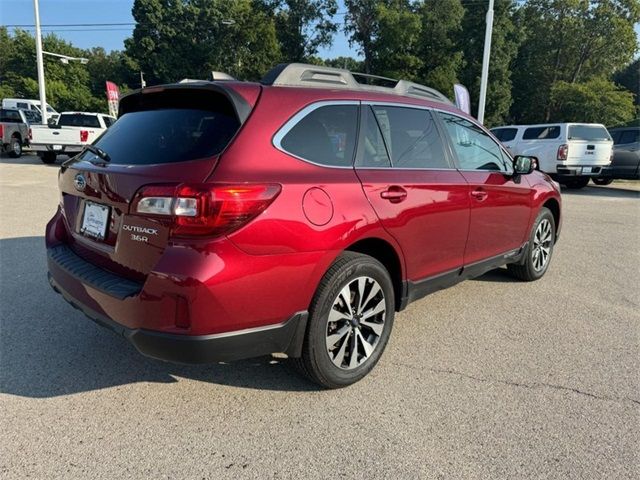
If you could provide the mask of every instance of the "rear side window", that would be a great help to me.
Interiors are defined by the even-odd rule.
[[[59,117],[57,125],[61,126],[84,127],[91,128],[100,128],[100,123],[97,115],[73,114],[63,114]]]
[[[280,147],[287,152],[298,157],[320,165],[348,167],[352,165],[357,127],[358,105],[326,105],[315,109],[303,118],[290,129],[280,141]]]
[[[501,142],[505,142],[512,141],[516,136],[517,132],[517,128],[499,128],[497,129],[492,129],[491,131]]]
[[[29,105],[27,103],[21,102],[17,102],[16,104],[18,109],[29,109]],[[35,109],[33,108],[35,107],[31,106],[32,109]]]
[[[105,125],[107,128],[111,126],[115,121],[115,120],[113,117],[103,116],[103,118]]]
[[[239,127],[239,122],[235,116],[229,112],[190,108],[168,108],[164,109],[142,110],[123,114],[99,139],[95,144],[109,155],[113,164],[158,164],[179,162],[204,158],[219,154],[233,137]],[[93,154],[86,152],[84,156],[92,156]]]
[[[454,115],[448,114],[440,113],[443,122],[447,132],[451,138],[452,144],[462,170],[481,170],[511,172],[508,156],[503,154],[501,149],[497,143],[485,132],[480,127],[465,119]]]
[[[373,112],[368,105],[363,109],[362,122],[362,135],[357,162],[357,166],[372,168],[391,168],[391,163],[380,128]]]
[[[21,118],[19,112],[16,110],[6,110],[2,109],[4,110],[0,110],[0,122],[15,123],[21,123]]]
[[[625,130],[619,132],[620,134],[617,139],[614,137],[614,144],[625,144],[638,143],[640,140],[640,130]]]
[[[560,137],[560,126],[543,126],[539,127],[531,127],[526,129],[523,134],[523,140],[534,140],[551,139],[555,139]]]
[[[568,128],[568,139],[571,140],[597,141],[610,140],[611,138],[605,127],[594,125],[570,125]]]
[[[431,113],[427,110],[401,107],[381,106],[373,106],[373,111],[384,140],[385,145],[389,154],[393,168],[419,169],[424,168],[449,168],[440,137],[434,120]]]

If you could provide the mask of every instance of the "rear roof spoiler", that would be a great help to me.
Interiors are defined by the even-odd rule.
[[[119,104],[118,117],[131,110],[135,104],[137,99],[140,99],[142,95],[164,91],[177,90],[203,90],[218,93],[224,96],[231,104],[241,124],[244,124],[251,112],[252,108],[242,96],[227,84],[223,83],[196,80],[183,83],[161,85],[135,90],[127,94],[120,98]]]

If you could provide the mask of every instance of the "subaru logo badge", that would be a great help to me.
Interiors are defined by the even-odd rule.
[[[75,188],[79,191],[84,191],[86,187],[86,181],[84,175],[80,173],[75,176],[74,180],[74,184]]]

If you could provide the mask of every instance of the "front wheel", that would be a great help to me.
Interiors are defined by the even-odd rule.
[[[594,184],[602,186],[610,185],[613,181],[613,179],[603,178],[593,178],[592,180]]]
[[[511,274],[517,278],[524,281],[534,281],[539,279],[546,273],[552,256],[555,239],[555,223],[554,218],[550,210],[545,207],[543,207],[538,214],[531,233],[523,261],[519,264],[512,264],[508,265],[508,269]]]
[[[326,388],[338,388],[347,386],[360,380],[373,369],[385,349],[393,324],[395,309],[394,289],[388,271],[380,262],[369,256],[353,252],[344,252],[331,266],[320,283],[311,305],[309,322],[304,340],[302,356],[294,361],[299,370],[311,380]]]

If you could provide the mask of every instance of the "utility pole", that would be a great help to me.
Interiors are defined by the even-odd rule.
[[[36,29],[35,30],[37,68],[41,116],[41,121],[43,125],[47,125],[47,109],[44,72],[42,46],[41,31],[39,9],[39,0],[34,0],[35,24]]]
[[[494,0],[489,0],[489,7],[486,16],[486,25],[483,58],[479,101],[477,118],[480,123],[484,123],[484,118],[486,99],[490,55],[491,49],[491,43],[493,23],[493,19],[494,11],[493,13]]]

